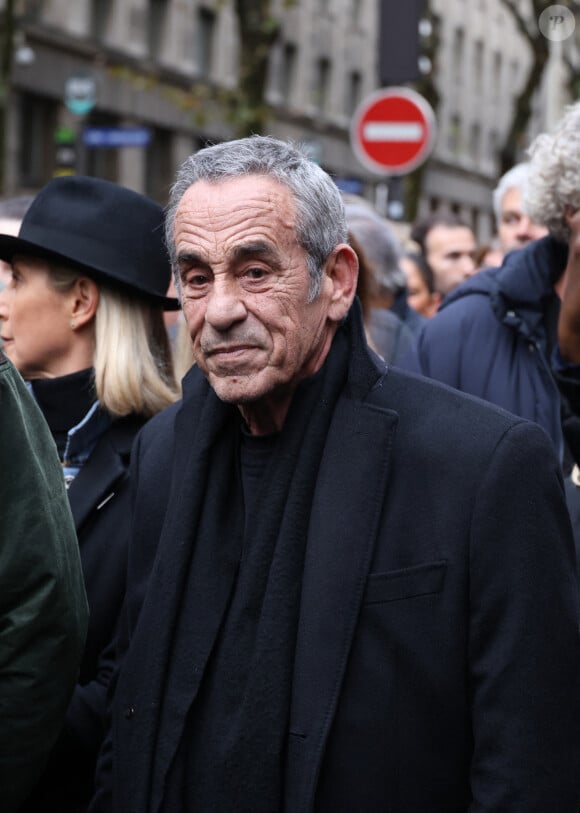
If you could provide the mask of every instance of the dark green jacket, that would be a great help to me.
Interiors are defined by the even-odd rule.
[[[59,732],[77,676],[85,639],[88,611],[76,535],[55,445],[42,415],[15,369],[0,350],[0,809],[5,813],[17,810],[43,769],[48,754]]]

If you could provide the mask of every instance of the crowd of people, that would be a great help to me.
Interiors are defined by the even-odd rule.
[[[580,211],[580,102],[568,109],[554,131],[535,138],[527,159],[500,178],[492,198],[498,234],[482,247],[470,225],[452,212],[437,211],[413,223],[406,242],[366,199],[341,193],[330,176],[297,146],[266,135],[204,147],[178,166],[166,208],[118,184],[83,176],[55,178],[0,224],[0,260],[7,264],[0,300],[0,449],[5,471],[0,488],[0,807],[4,813],[198,813],[235,812],[576,813],[580,810]]]

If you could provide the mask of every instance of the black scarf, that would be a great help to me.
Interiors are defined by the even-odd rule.
[[[227,612],[197,697],[190,710],[178,750],[168,773],[164,811],[228,811],[270,813],[281,810],[283,794],[283,772],[302,575],[310,511],[320,462],[334,406],[346,382],[350,349],[350,330],[339,329],[322,370],[299,386],[264,476],[255,503],[259,508],[248,520],[245,533],[238,460],[239,420],[238,410],[209,397],[196,435],[209,439],[208,453],[203,470],[207,485],[196,516],[195,548],[181,613],[188,613],[188,596],[196,603],[212,602],[212,584],[218,573],[205,580],[202,575],[217,544],[230,561],[237,557],[239,569]],[[183,663],[184,652],[177,657]]]

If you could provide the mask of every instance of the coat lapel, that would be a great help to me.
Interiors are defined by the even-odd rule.
[[[79,531],[91,513],[97,511],[115,496],[115,485],[126,472],[133,439],[143,423],[143,419],[131,418],[116,421],[100,438],[88,459],[70,486],[68,494],[76,530]]]
[[[290,732],[285,784],[285,812],[292,813],[311,809],[325,744],[334,715],[370,567],[387,481],[391,450],[397,419],[396,413],[365,405],[359,401],[342,398],[337,406],[321,465],[311,518],[304,574],[290,717]]]
[[[199,431],[193,417],[199,417],[205,399],[210,398],[209,411],[220,409],[216,397],[204,387],[201,398],[199,392],[184,402],[176,418],[174,428],[176,438],[166,515],[147,594],[133,638],[132,649],[148,655],[131,672],[130,682],[119,681],[128,702],[139,702],[144,716],[133,728],[123,746],[125,751],[130,750],[145,774],[152,771],[148,800],[131,798],[132,809],[157,811],[161,805],[167,773],[179,743],[189,709],[196,696],[231,593],[238,562],[226,549],[217,545],[199,547],[195,545],[194,530],[204,497],[206,462],[210,440],[207,432]],[[191,570],[192,554],[196,556],[196,566]],[[171,685],[171,691],[163,690],[166,685]],[[212,596],[210,601],[203,600],[206,595]],[[137,794],[145,792],[139,787]]]

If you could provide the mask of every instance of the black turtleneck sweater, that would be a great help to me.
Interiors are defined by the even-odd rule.
[[[93,370],[90,368],[67,375],[50,379],[34,379],[31,383],[34,394],[48,424],[56,444],[61,461],[63,460],[69,430],[80,422],[85,416],[96,399],[93,381]]]

